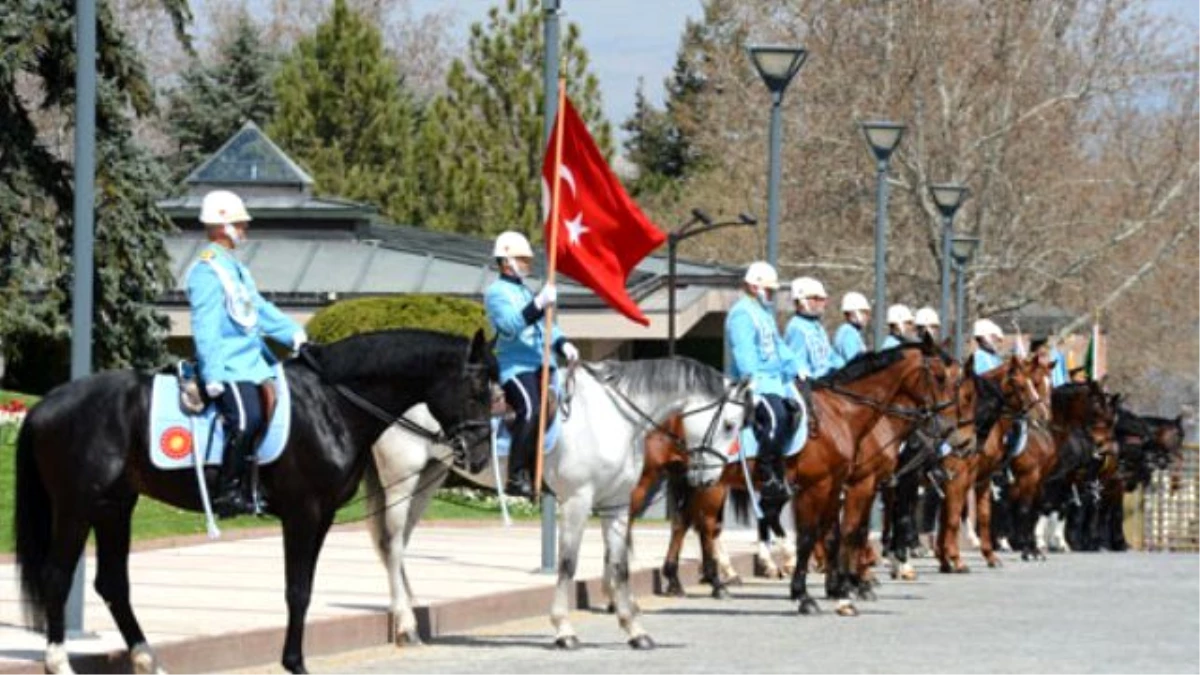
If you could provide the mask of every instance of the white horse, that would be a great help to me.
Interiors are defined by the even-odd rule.
[[[575,649],[580,643],[567,618],[569,590],[575,574],[580,542],[588,516],[594,511],[601,514],[605,545],[605,578],[620,623],[634,648],[652,648],[655,644],[639,623],[629,586],[629,496],[642,470],[644,435],[674,414],[682,415],[683,436],[680,440],[689,449],[689,481],[698,485],[714,483],[720,476],[729,450],[745,421],[750,395],[749,384],[728,382],[718,371],[690,359],[665,359],[644,361],[583,364],[567,377],[566,392],[560,405],[561,427],[558,445],[544,456],[544,478],[559,504],[558,584],[551,614],[558,648]],[[395,644],[419,642],[416,619],[412,609],[412,590],[403,567],[404,550],[414,527],[450,469],[451,449],[435,441],[440,429],[421,405],[405,413],[407,429],[395,424],[375,442],[374,465],[367,470],[368,511],[373,515],[371,533],[389,576]],[[492,479],[476,476],[478,482],[494,484]]]

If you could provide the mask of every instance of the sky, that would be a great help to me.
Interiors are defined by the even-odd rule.
[[[638,78],[644,78],[648,98],[656,104],[662,104],[663,82],[673,67],[680,36],[688,18],[699,19],[702,15],[701,0],[562,0],[563,20],[578,23],[582,30],[582,40],[590,55],[593,69],[600,81],[606,116],[619,134],[619,125],[632,113]],[[503,0],[410,0],[414,13],[420,15],[433,11],[450,11],[455,19],[455,35],[464,42],[471,23],[485,20],[488,9]],[[1194,34],[1200,31],[1200,3],[1196,0],[1144,0],[1153,12],[1167,15]]]

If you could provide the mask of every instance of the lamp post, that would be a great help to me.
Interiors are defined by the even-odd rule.
[[[750,214],[740,213],[737,220],[714,222],[709,215],[700,209],[692,209],[692,218],[668,235],[668,356],[673,358],[676,354],[676,260],[678,244],[686,239],[719,229],[737,226],[755,226],[758,220]]]
[[[748,50],[752,63],[772,95],[772,103],[769,142],[768,195],[768,229],[767,262],[777,269],[779,236],[778,232],[781,137],[781,103],[784,92],[805,61],[808,53],[804,48],[791,46],[749,46]]]
[[[947,320],[950,302],[951,284],[950,278],[952,225],[955,214],[968,194],[968,190],[965,186],[956,183],[930,184],[929,191],[942,217],[941,278],[941,294],[940,317],[944,325]]]
[[[879,349],[885,336],[886,292],[887,201],[888,197],[887,175],[890,157],[900,141],[905,128],[903,124],[887,121],[867,121],[859,124],[877,163],[877,207],[875,233],[875,286],[873,316],[874,349]]]
[[[965,319],[965,282],[964,275],[966,267],[970,264],[979,243],[979,238],[965,235],[955,235],[952,240],[950,250],[955,262],[956,282],[955,344],[955,358],[961,363],[963,359],[963,338]]]

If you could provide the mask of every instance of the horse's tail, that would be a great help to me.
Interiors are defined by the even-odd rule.
[[[748,492],[743,490],[734,490],[730,489],[729,494],[732,501],[735,519],[738,524],[749,524],[751,521],[750,509],[751,510],[750,496]]]
[[[34,421],[27,418],[19,431],[16,450],[16,499],[14,521],[16,545],[16,560],[20,575],[20,587],[25,600],[24,607],[27,624],[40,629],[45,621],[46,599],[42,582],[52,543],[52,503],[37,466]]]

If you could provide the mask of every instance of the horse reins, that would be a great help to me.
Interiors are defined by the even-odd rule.
[[[466,462],[466,451],[491,432],[490,422],[480,420],[464,420],[452,426],[449,430],[433,431],[408,419],[404,414],[397,415],[387,411],[343,384],[329,381],[320,365],[309,350],[301,350],[298,358],[317,374],[321,381],[332,388],[355,407],[388,426],[395,424],[431,442],[449,447],[453,453],[453,460],[456,465],[464,466]],[[469,372],[473,369],[482,369],[483,366],[467,364],[463,366]]]

